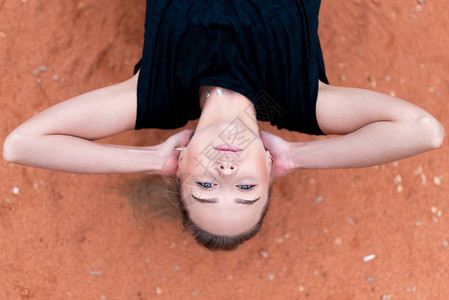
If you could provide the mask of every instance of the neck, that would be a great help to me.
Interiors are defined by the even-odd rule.
[[[200,102],[200,107],[202,111],[196,130],[199,130],[211,126],[217,126],[221,124],[230,124],[237,119],[254,132],[260,133],[259,132],[254,105],[252,103],[247,97],[237,92],[219,87],[207,86],[201,86],[199,90]],[[228,93],[217,95],[216,90],[220,89]],[[209,91],[209,96],[206,98],[206,92]]]

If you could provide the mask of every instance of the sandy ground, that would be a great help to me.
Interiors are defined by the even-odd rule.
[[[394,163],[364,169],[308,171],[296,172],[280,179],[274,185],[272,205],[260,234],[231,253],[211,252],[198,246],[188,234],[182,232],[179,220],[170,221],[154,220],[148,229],[139,229],[129,218],[127,197],[109,189],[122,186],[124,181],[141,175],[75,175],[36,169],[0,162],[0,299],[190,299],[449,299],[449,200],[448,147],[446,142],[441,149]],[[53,104],[81,93],[121,81],[131,76],[134,64],[139,58],[143,41],[145,1],[91,0],[54,1],[0,0],[0,90],[1,140],[22,121]],[[322,0],[320,32],[328,76],[332,84],[365,88],[395,95],[426,108],[449,129],[448,121],[449,13],[449,2],[445,0],[405,1],[359,0]],[[176,131],[143,130],[138,132],[129,132],[110,138],[107,142],[136,145],[157,144]],[[280,131],[285,139],[295,141],[315,138],[294,132]],[[375,254],[375,259],[363,261],[370,254]],[[265,123],[264,130],[276,131]],[[268,257],[259,254],[262,249]]]

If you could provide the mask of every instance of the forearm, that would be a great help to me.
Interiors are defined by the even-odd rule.
[[[162,161],[158,156],[157,146],[139,147],[108,145],[95,142],[76,137],[63,135],[28,136],[12,135],[5,141],[4,150],[4,156],[7,161],[14,163],[35,167],[49,169],[59,171],[77,173],[94,173],[98,174],[143,172],[151,174],[156,174],[161,168]]]
[[[442,131],[431,127],[437,126],[432,122],[428,122],[428,119],[424,118],[411,123],[382,121],[369,124],[351,133],[346,135],[308,142],[302,142],[292,143],[291,152],[294,168],[295,170],[302,169],[322,169],[345,168],[355,168],[366,167],[394,161],[411,156],[433,149],[437,148],[441,145],[442,138],[434,134]]]

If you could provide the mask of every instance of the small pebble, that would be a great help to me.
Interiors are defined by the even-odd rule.
[[[431,210],[432,214],[436,214],[438,210],[438,208],[433,206],[432,205]]]
[[[192,291],[191,295],[194,297],[197,296],[201,295],[200,294],[200,293],[196,291]]]
[[[422,222],[420,221],[416,221],[416,226],[421,226],[422,224]]]
[[[12,191],[14,193],[12,194],[18,195],[19,193],[19,188],[18,187],[14,187]]]
[[[0,37],[2,38],[6,38],[6,36],[7,36],[5,32],[0,31]]]
[[[274,279],[275,275],[273,274],[268,274],[267,279],[270,281]]]
[[[290,235],[289,233],[285,233],[284,236],[285,239],[287,239],[291,236]]]
[[[403,191],[403,188],[401,184],[400,183],[397,187],[397,192],[399,192],[399,193]]]
[[[391,300],[392,299],[392,295],[390,294],[384,294],[383,296],[382,294],[381,300]]]
[[[52,79],[56,81],[59,80],[59,76],[56,74],[52,76]]]
[[[260,256],[261,257],[265,259],[266,259],[270,256],[269,255],[266,251],[262,250],[259,250],[258,253]]]
[[[432,216],[432,220],[436,223],[438,223],[439,220],[438,219],[436,216]]]
[[[444,240],[443,239],[442,244],[444,248],[448,248],[449,244],[448,240]]]
[[[363,258],[363,261],[366,262],[374,259],[376,256],[375,254],[371,254],[366,256]]]
[[[103,272],[94,270],[89,272],[90,274],[91,275],[96,276],[100,276],[103,274],[101,273]]]
[[[101,300],[105,300],[106,298],[106,296],[105,295],[101,295],[100,298]]]
[[[420,4],[422,4],[426,1],[424,0],[418,0],[416,1]]]
[[[303,286],[299,286],[298,288],[299,292],[303,292],[304,291],[304,287]]]
[[[418,166],[418,167],[414,172],[415,175],[419,175],[423,174],[422,166]]]
[[[352,218],[348,218],[348,223],[352,225],[356,224],[355,223],[355,222]]]
[[[322,196],[317,196],[315,200],[315,204],[318,204],[322,202],[323,198]]]
[[[374,277],[368,276],[367,275],[366,280],[371,283],[377,281],[377,277]]]
[[[179,270],[180,268],[180,266],[175,264],[173,266],[173,270]]]
[[[425,174],[421,174],[420,177],[421,177],[421,181],[423,185],[427,185],[425,184],[427,183]]]
[[[334,239],[334,243],[337,245],[342,245],[342,239],[338,237]]]
[[[398,174],[399,175],[396,175],[394,179],[394,183],[397,184],[402,183],[402,176]]]
[[[44,65],[43,65],[38,68],[39,72],[41,72],[42,73],[47,71],[48,70],[46,66]]]
[[[157,286],[155,288],[155,292],[157,295],[161,295],[163,292],[161,288]]]
[[[390,82],[391,82],[391,77],[388,75],[385,76],[385,81]]]
[[[441,177],[436,177],[436,175],[433,179],[434,184],[438,186],[441,184]]]

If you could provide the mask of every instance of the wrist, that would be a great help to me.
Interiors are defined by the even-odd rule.
[[[152,146],[148,147],[147,148],[145,152],[145,169],[146,169],[145,173],[150,174],[162,174],[164,167],[165,160],[163,156],[162,150],[161,148],[156,146]]]
[[[289,146],[290,150],[289,161],[291,168],[292,172],[293,171],[304,169],[303,159],[303,155],[302,147],[303,143],[301,142],[291,142]]]

